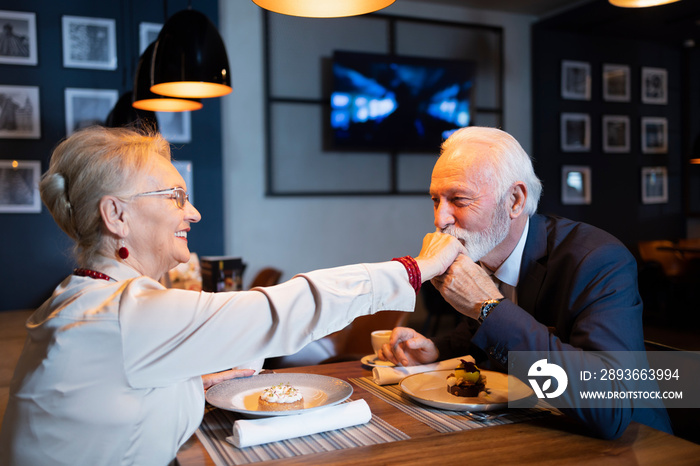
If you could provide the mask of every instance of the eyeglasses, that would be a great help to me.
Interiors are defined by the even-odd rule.
[[[133,197],[146,196],[152,196],[156,195],[163,196],[167,196],[172,199],[174,199],[176,204],[178,208],[183,209],[189,200],[189,196],[183,188],[179,187],[174,188],[149,192],[137,194]]]

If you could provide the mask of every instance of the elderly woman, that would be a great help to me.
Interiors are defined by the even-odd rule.
[[[189,260],[187,237],[191,224],[200,220],[200,213],[189,203],[185,183],[170,161],[169,145],[159,134],[145,135],[132,130],[95,127],[72,134],[54,150],[49,169],[40,182],[41,196],[59,226],[76,242],[79,267],[27,321],[29,336],[15,372],[0,441],[0,464],[167,464],[200,424],[204,405],[204,388],[213,381],[204,375],[243,365],[255,359],[294,353],[313,340],[340,329],[359,316],[383,310],[413,311],[419,283],[443,273],[463,249],[456,239],[436,232],[426,236],[419,257],[374,264],[355,265],[305,273],[277,286],[242,292],[208,293],[164,288],[157,280],[172,267]],[[217,380],[253,374],[252,370],[218,373]]]

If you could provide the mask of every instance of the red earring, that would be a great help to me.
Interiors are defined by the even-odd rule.
[[[118,250],[118,256],[123,260],[129,257],[129,252],[127,248],[126,248],[124,244],[124,240],[120,240],[121,247]]]

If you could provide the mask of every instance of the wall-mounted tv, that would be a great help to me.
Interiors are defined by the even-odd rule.
[[[335,51],[333,55],[330,123],[332,134],[331,140],[334,149],[345,149],[379,151],[403,151],[436,153],[444,139],[456,129],[470,125],[473,114],[473,88],[475,76],[475,63],[467,60],[452,60],[340,51]]]

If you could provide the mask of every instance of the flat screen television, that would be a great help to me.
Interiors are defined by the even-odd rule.
[[[457,129],[471,124],[473,113],[473,88],[475,76],[475,63],[467,60],[449,60],[391,55],[336,51],[333,56],[330,122],[332,135],[331,140],[334,149],[425,152],[436,153],[444,139]]]

